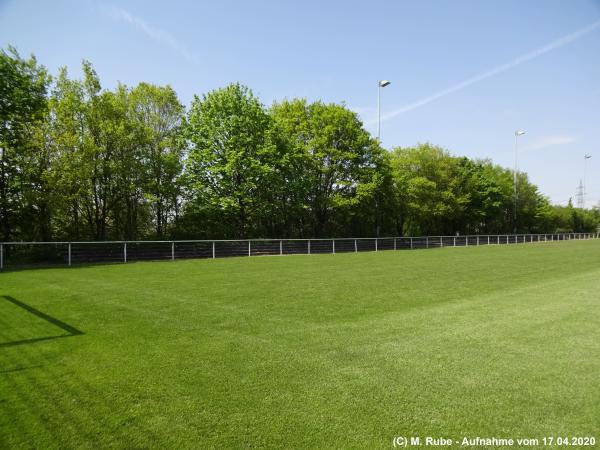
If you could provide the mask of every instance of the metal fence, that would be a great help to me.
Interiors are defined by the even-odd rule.
[[[541,243],[600,238],[600,233],[564,233],[560,234],[532,234],[444,236],[313,239],[278,239],[139,241],[49,242],[0,242],[0,269],[34,266],[70,266],[78,264],[130,262],[148,260],[166,260],[274,255],[311,254],[328,254],[371,251],[424,249],[489,245],[500,245],[530,243]]]

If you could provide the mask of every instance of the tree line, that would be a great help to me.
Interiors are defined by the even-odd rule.
[[[236,83],[194,98],[186,109],[171,86],[158,86],[143,82],[132,88],[120,83],[114,90],[103,89],[91,62],[83,61],[83,79],[72,79],[63,67],[55,77],[33,57],[22,58],[13,47],[0,51],[0,241],[23,240],[78,240],[192,238],[288,238],[486,233],[595,231],[600,223],[599,211],[552,205],[523,172],[518,173],[517,215],[513,213],[513,172],[488,161],[455,156],[432,144],[386,150],[365,130],[357,114],[342,105],[296,99],[284,100],[267,107],[246,87]]]

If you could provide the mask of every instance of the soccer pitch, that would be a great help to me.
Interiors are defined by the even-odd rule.
[[[371,253],[156,262],[7,272],[0,275],[0,448],[263,448],[391,448],[395,436],[531,438],[585,436],[600,438],[600,240]]]

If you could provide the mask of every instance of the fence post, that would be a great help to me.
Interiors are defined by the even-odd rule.
[[[467,246],[469,246],[469,237],[467,234],[465,237],[465,246],[469,247]]]
[[[175,244],[173,241],[171,244],[171,259],[174,260],[175,258]]]
[[[357,239],[354,240],[355,253],[357,253],[358,249],[357,251]]]
[[[426,247],[428,250],[429,246],[429,239],[430,238],[426,237]]]
[[[453,246],[456,247],[456,236],[454,236],[453,241]]]
[[[335,254],[335,239],[332,239],[332,246],[333,254]]]
[[[215,241],[213,241],[212,244],[212,258],[215,259]]]
[[[394,241],[394,250],[397,250],[397,239],[395,236]]]
[[[376,237],[375,242],[375,250],[377,253],[378,249],[378,240]]]
[[[283,253],[282,240],[280,240],[280,256],[284,254]]]
[[[71,244],[69,241],[68,248],[68,266],[71,266]]]
[[[413,249],[413,239],[411,236],[410,241],[411,249]]]
[[[127,261],[127,244],[128,243],[124,242],[124,263],[128,262]]]
[[[248,255],[250,258],[251,254],[251,242],[252,241],[248,240]]]
[[[487,244],[489,247],[490,243],[490,237],[488,234],[487,239]]]
[[[2,270],[4,265],[4,251],[3,253],[4,244],[0,244],[0,270]]]
[[[311,241],[309,238],[308,243],[308,253],[310,256],[311,252]]]
[[[440,248],[443,248],[443,236],[440,236]]]
[[[477,246],[481,245],[480,244],[480,237],[481,236],[477,235]]]

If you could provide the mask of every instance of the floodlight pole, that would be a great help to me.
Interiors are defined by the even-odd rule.
[[[380,80],[378,83],[378,101],[377,105],[378,113],[378,120],[377,139],[379,144],[380,142],[380,129],[381,113],[380,115],[381,110],[380,105],[381,107],[381,89],[389,85],[391,81],[385,80]]]
[[[513,176],[513,214],[514,228],[513,228],[515,235],[517,231],[517,179],[518,157],[518,137],[526,133],[524,131],[516,130],[515,133],[515,156]]]
[[[378,86],[378,100],[377,104],[378,114],[378,121],[377,136],[378,144],[380,141],[380,101],[381,87],[379,83]]]

